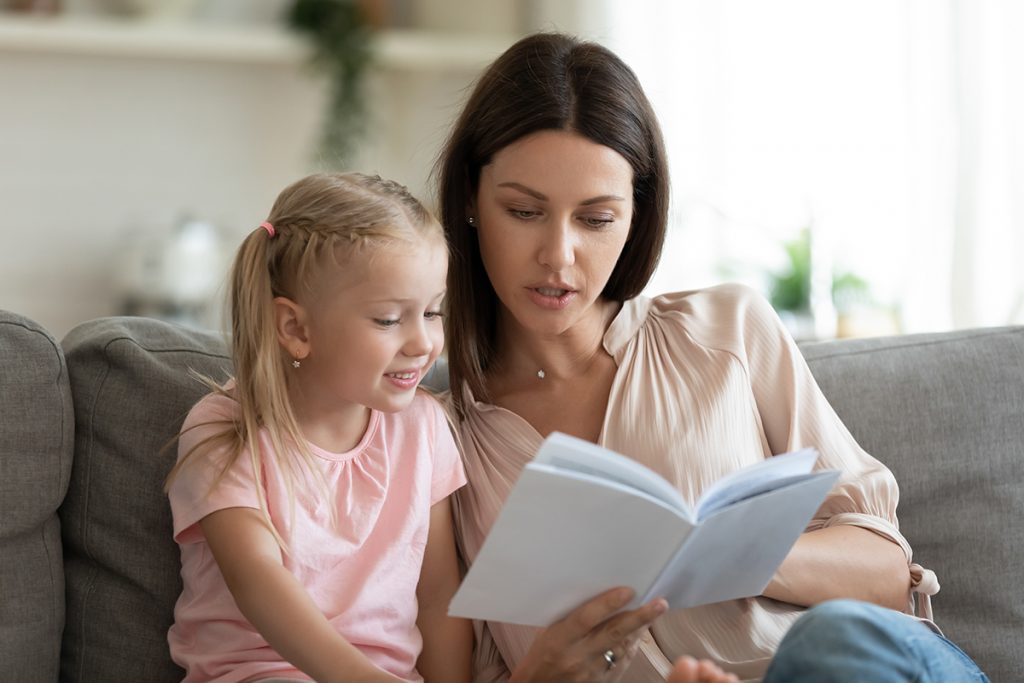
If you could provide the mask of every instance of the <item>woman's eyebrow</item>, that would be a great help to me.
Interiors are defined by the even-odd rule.
[[[549,197],[533,189],[519,183],[511,181],[498,183],[497,187],[514,189],[542,201],[547,201]]]
[[[624,197],[616,195],[603,195],[582,201],[581,205],[585,206],[610,201],[625,201]]]
[[[541,201],[548,201],[548,197],[542,193],[519,183],[511,181],[498,183],[497,187],[514,189],[528,195]],[[602,195],[579,202],[581,206],[585,206],[610,201],[625,201],[624,197],[617,195]]]

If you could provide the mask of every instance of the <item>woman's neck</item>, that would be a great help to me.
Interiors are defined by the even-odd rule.
[[[522,327],[514,321],[508,322],[500,317],[498,325],[498,355],[488,378],[489,383],[503,385],[517,385],[525,381],[570,380],[583,376],[589,371],[597,358],[606,355],[603,345],[603,340],[606,330],[621,307],[619,302],[602,301],[595,305],[594,315],[580,321],[571,328],[556,335],[543,335]]]

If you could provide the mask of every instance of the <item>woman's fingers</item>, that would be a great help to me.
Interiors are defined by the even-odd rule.
[[[739,679],[733,674],[727,673],[709,660],[697,660],[693,657],[685,656],[677,660],[665,683],[739,683]]]
[[[605,673],[611,674],[609,680],[616,681],[628,668],[629,664],[638,651],[640,639],[648,626],[667,610],[667,603],[662,599],[656,599],[636,609],[614,615],[593,631],[590,640],[595,644],[603,660],[605,651],[612,653],[615,665]]]
[[[584,603],[551,628],[566,631],[571,641],[590,633],[595,628],[629,603],[634,594],[632,589],[620,587],[607,591]]]
[[[637,637],[641,631],[647,627],[667,610],[668,606],[664,599],[659,598],[651,601],[638,608],[617,614],[605,620],[597,634],[602,643],[609,647],[614,647],[620,644],[626,643],[628,639]]]
[[[636,609],[621,611],[633,597],[633,591],[627,588],[617,588],[605,592],[588,601],[561,620],[539,633],[527,655],[517,668],[512,680],[539,681],[591,681],[612,682],[617,680],[626,669],[638,650],[639,640],[644,630],[667,609],[667,603],[662,599],[654,600]]]

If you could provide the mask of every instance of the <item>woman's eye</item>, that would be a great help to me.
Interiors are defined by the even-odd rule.
[[[528,220],[533,218],[538,215],[538,212],[532,210],[520,209],[508,209],[509,214],[516,218],[523,220]]]
[[[375,323],[382,327],[392,327],[400,323],[400,319],[374,319]]]
[[[601,228],[606,226],[614,221],[614,219],[610,217],[602,216],[600,217],[583,217],[582,220],[587,226],[594,228]]]

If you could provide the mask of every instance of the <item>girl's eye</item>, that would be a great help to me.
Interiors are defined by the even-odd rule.
[[[374,322],[380,326],[385,328],[392,327],[400,323],[400,319],[374,319]]]
[[[438,320],[443,318],[443,313],[439,311],[427,311],[424,315],[425,318],[429,320]]]

